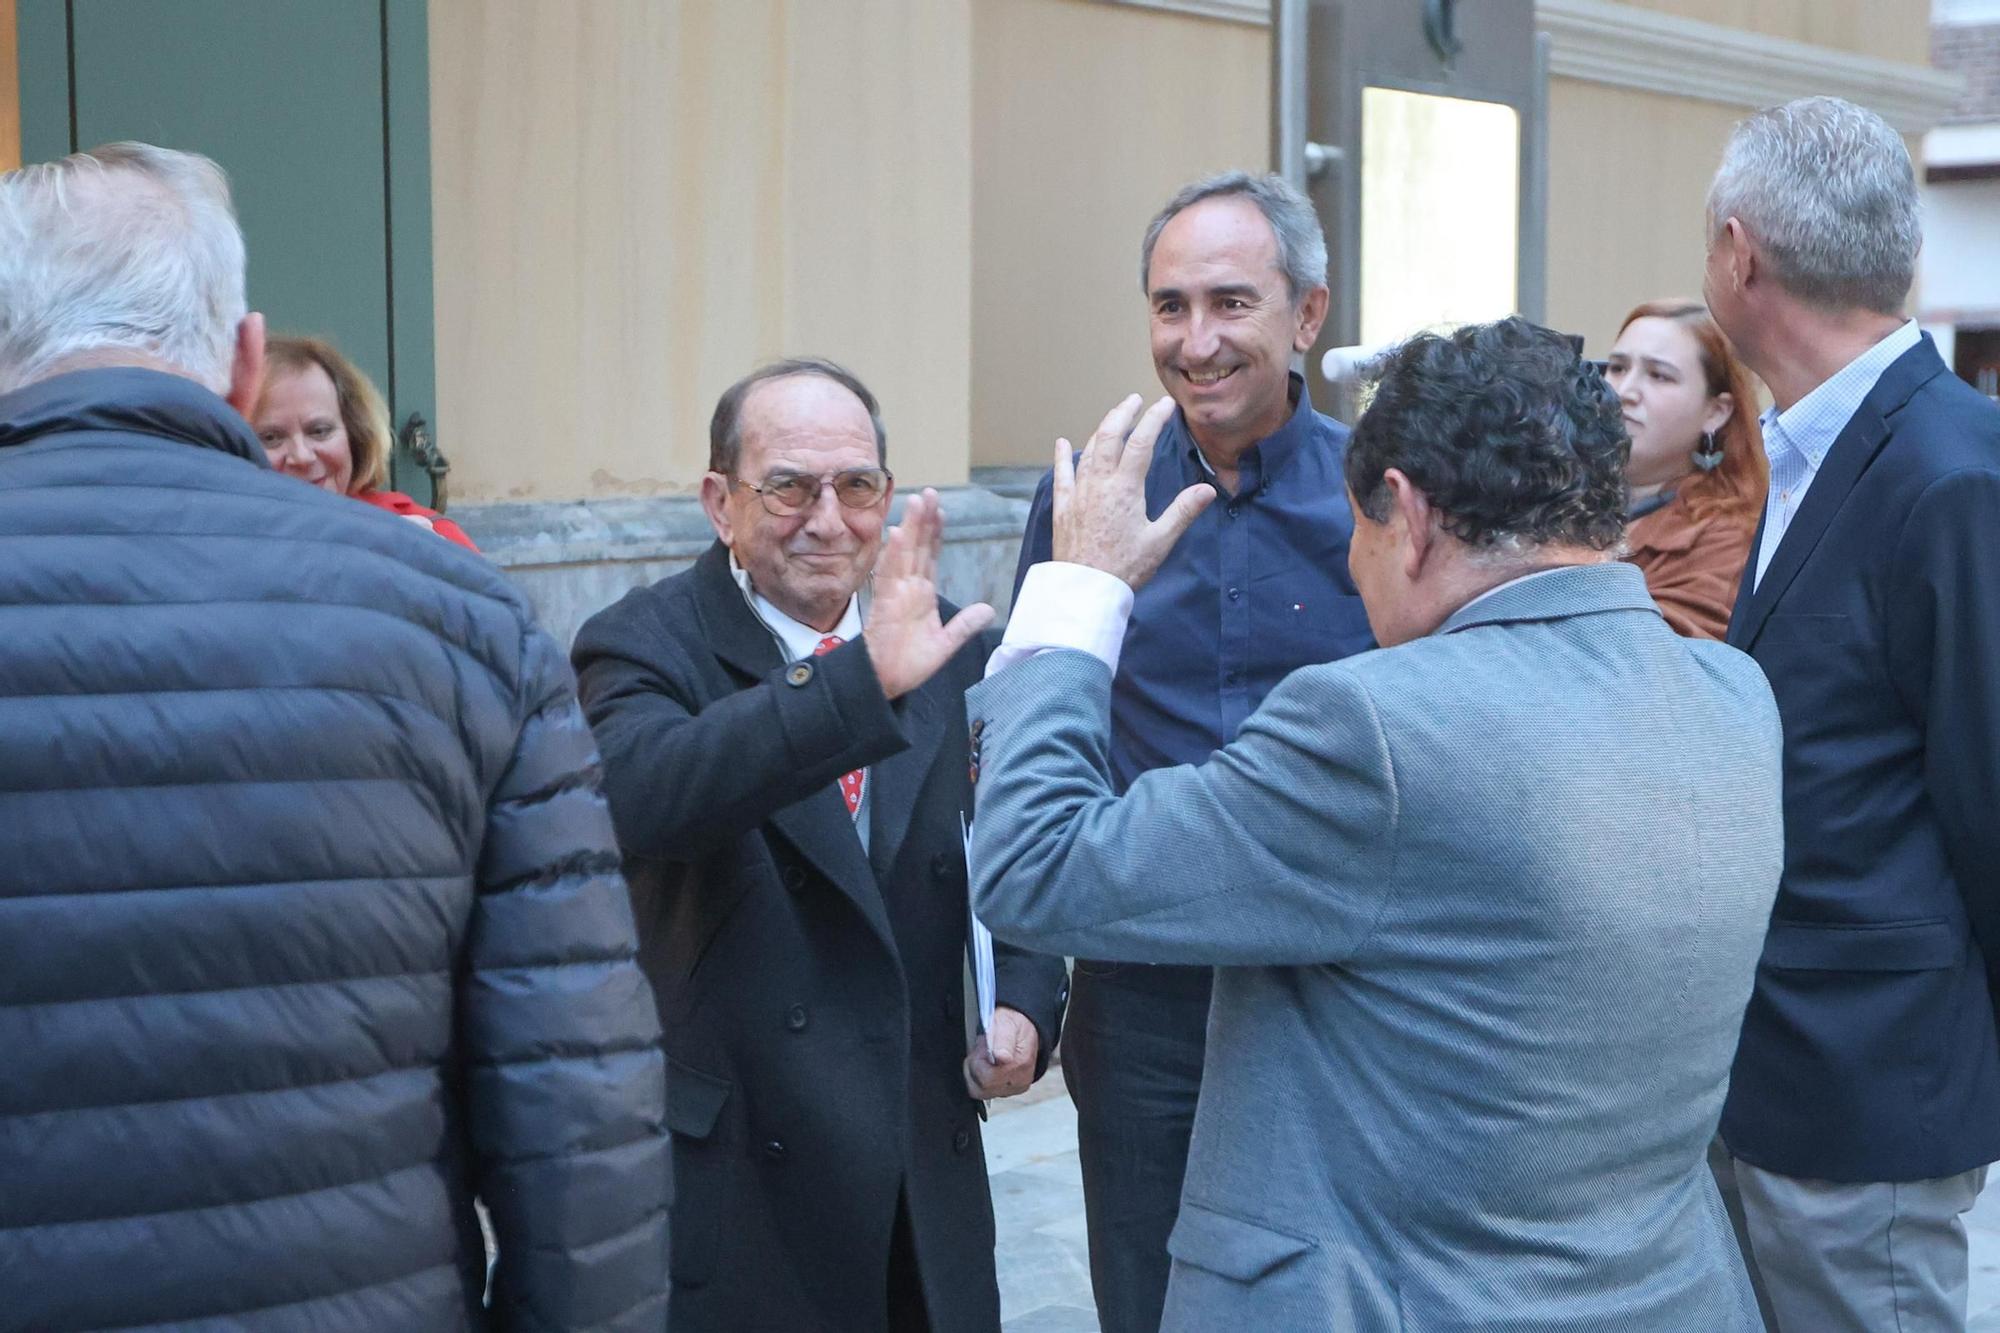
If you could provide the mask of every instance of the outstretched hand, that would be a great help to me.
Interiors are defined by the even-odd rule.
[[[888,531],[873,574],[873,593],[862,636],[884,695],[893,700],[922,685],[995,618],[993,607],[982,602],[962,609],[946,624],[940,620],[935,580],[944,522],[936,491],[928,488],[906,504],[902,523]]]
[[[1205,482],[1186,488],[1155,521],[1147,518],[1144,486],[1154,446],[1174,408],[1172,398],[1162,398],[1140,414],[1141,397],[1134,393],[1110,411],[1074,462],[1068,440],[1058,441],[1053,476],[1053,559],[1085,565],[1116,575],[1136,590],[1148,581],[1189,526],[1216,498],[1216,490]]]

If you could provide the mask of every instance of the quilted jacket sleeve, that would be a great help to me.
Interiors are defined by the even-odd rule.
[[[549,637],[531,628],[525,646],[522,690],[526,714],[511,761],[491,798],[460,1007],[478,1191],[490,1208],[498,1249],[492,1304],[495,1330],[658,1330],[665,1320],[670,1162],[664,1119],[664,1062],[654,1001],[635,960],[635,929],[592,740],[576,702],[567,668]]]

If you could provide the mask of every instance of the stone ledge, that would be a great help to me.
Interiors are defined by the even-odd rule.
[[[694,559],[714,541],[714,532],[696,497],[692,494],[643,498],[612,498],[577,501],[469,503],[453,507],[450,515],[496,565],[509,569],[617,561]],[[1011,498],[976,485],[938,488],[947,521],[946,543],[1019,536],[1029,510],[1024,498]],[[892,520],[899,518],[907,494],[899,494],[892,508]]]
[[[566,646],[586,619],[631,588],[656,582],[689,567],[714,541],[713,530],[694,495],[649,498],[621,498],[566,502],[517,502],[455,505],[450,513],[491,561],[507,572],[528,599],[541,623]],[[1009,498],[977,486],[938,488],[948,525],[939,565],[940,592],[955,603],[990,602],[1004,615],[1010,603],[1014,568],[1029,506],[1025,499]],[[902,500],[898,500],[891,517],[900,517]]]

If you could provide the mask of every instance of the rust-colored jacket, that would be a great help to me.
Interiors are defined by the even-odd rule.
[[[1681,636],[1723,639],[1756,531],[1756,515],[1711,515],[1698,521],[1691,515],[1685,494],[1680,494],[1663,506],[1629,524],[1627,560],[1643,570],[1648,589],[1671,627]]]

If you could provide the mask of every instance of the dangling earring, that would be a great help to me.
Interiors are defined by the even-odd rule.
[[[1713,472],[1723,461],[1723,453],[1717,442],[1713,431],[1705,431],[1701,447],[1693,452],[1692,459],[1695,466],[1704,472]]]

